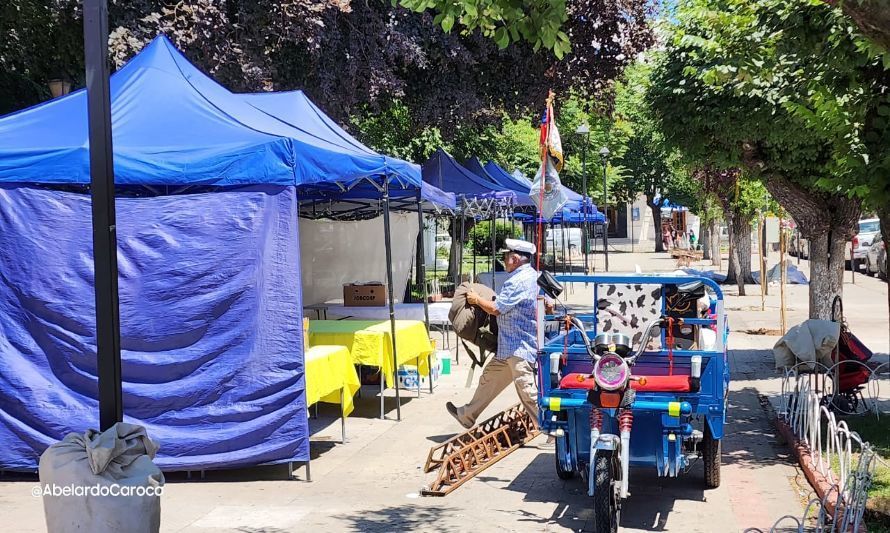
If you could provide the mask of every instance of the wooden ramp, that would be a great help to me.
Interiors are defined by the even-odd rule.
[[[438,475],[430,487],[422,490],[421,494],[427,496],[444,496],[538,435],[539,433],[534,422],[521,405],[517,404],[441,444],[430,450],[425,466],[424,471],[428,473],[438,469]]]

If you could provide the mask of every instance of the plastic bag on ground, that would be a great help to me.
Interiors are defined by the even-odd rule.
[[[160,499],[164,483],[163,473],[152,461],[159,446],[149,438],[142,426],[125,423],[117,423],[103,433],[91,429],[84,434],[72,433],[50,447],[40,456],[39,473],[48,533],[84,532],[99,533],[109,532],[148,533],[160,531]]]

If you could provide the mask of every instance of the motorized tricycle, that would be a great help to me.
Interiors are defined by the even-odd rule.
[[[659,476],[674,477],[686,473],[697,458],[703,461],[705,487],[714,488],[720,484],[721,450],[729,376],[726,347],[727,327],[722,290],[711,279],[689,276],[667,275],[570,275],[554,277],[544,273],[538,281],[545,292],[557,298],[563,282],[593,284],[594,310],[591,315],[581,313],[545,316],[539,312],[539,406],[540,429],[555,437],[556,472],[564,480],[580,474],[592,499],[596,533],[617,532],[622,501],[629,495],[629,467],[655,467]],[[547,323],[559,325],[558,331],[546,334]]]

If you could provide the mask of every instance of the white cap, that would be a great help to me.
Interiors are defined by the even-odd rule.
[[[535,254],[536,248],[534,244],[523,240],[515,239],[511,239],[507,238],[504,242],[505,249],[501,249],[501,253],[510,251],[527,254]]]

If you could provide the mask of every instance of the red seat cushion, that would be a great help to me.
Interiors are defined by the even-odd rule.
[[[686,375],[675,375],[671,376],[646,376],[646,385],[641,385],[639,381],[635,381],[631,382],[631,387],[635,390],[639,391],[658,392],[687,392],[691,390],[690,381],[690,376]]]
[[[592,389],[596,387],[595,380],[587,374],[577,373],[570,373],[563,377],[560,383],[560,389]]]
[[[634,390],[652,392],[687,392],[691,390],[689,375],[676,375],[674,376],[646,376],[646,385],[642,385],[637,381],[632,381],[631,386]],[[586,374],[578,373],[570,373],[562,378],[560,385],[560,389],[591,389],[596,387],[595,382],[593,378]]]

